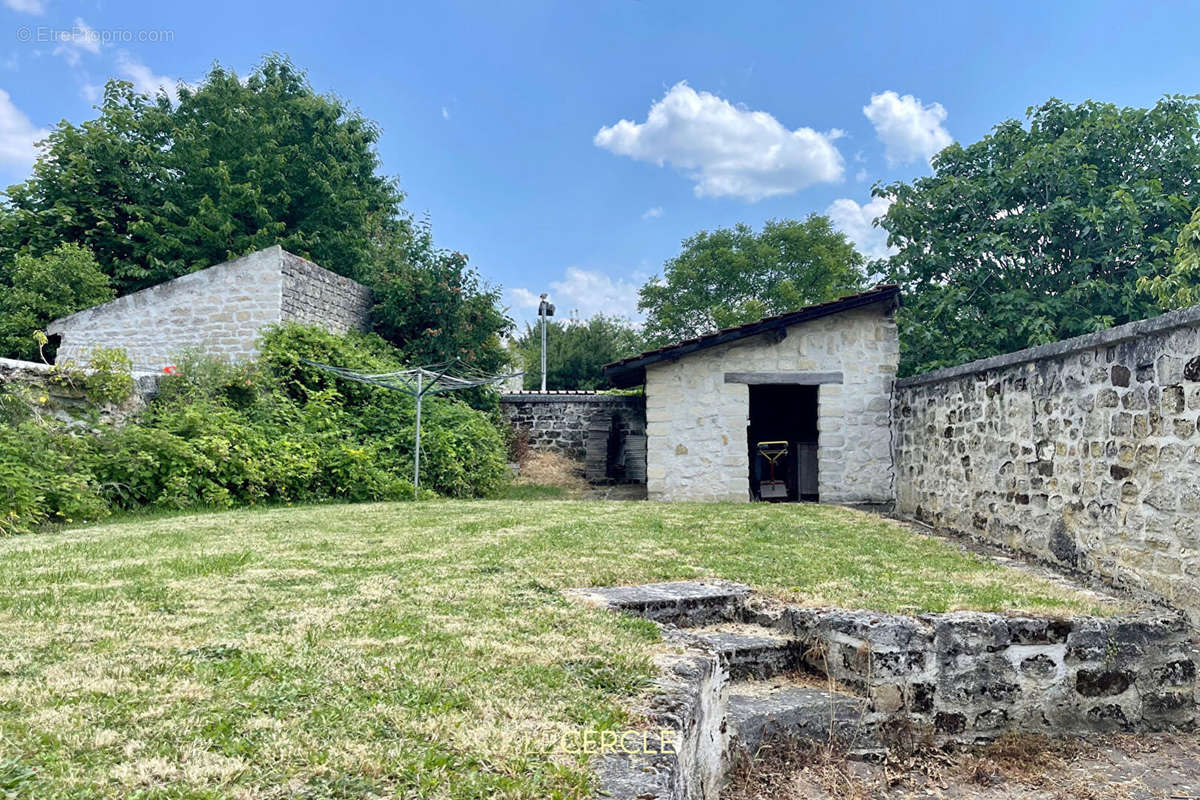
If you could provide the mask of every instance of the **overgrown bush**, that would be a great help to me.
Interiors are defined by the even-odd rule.
[[[162,379],[158,397],[138,419],[121,427],[100,426],[95,433],[72,433],[29,419],[0,427],[0,533],[11,533],[49,522],[97,518],[112,509],[217,507],[274,503],[411,499],[415,401],[401,393],[344,379],[304,363],[306,359],[374,373],[403,369],[395,350],[373,334],[333,335],[317,329],[289,324],[266,333],[257,362],[233,365],[190,356]],[[421,487],[454,498],[490,494],[506,477],[505,444],[497,426],[487,415],[451,398],[426,398],[423,405]]]

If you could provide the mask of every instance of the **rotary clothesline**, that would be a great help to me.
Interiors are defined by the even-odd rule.
[[[389,373],[373,374],[361,373],[301,358],[302,363],[318,368],[349,380],[402,392],[415,398],[416,406],[414,461],[414,491],[419,488],[422,399],[426,395],[437,395],[499,383],[525,374],[521,372],[496,375],[489,375],[469,367],[457,358],[452,360]]]

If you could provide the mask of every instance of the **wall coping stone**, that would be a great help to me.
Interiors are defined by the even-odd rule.
[[[635,400],[644,399],[644,395],[622,395],[591,393],[551,393],[530,392],[526,393],[501,393],[499,402],[506,403],[610,403],[615,404]]]
[[[1097,332],[962,364],[900,379],[896,383],[896,388],[901,389],[963,377],[1029,362],[1068,355],[1074,353],[1113,345],[1181,327],[1200,325],[1200,304],[1151,318],[1132,322]]]

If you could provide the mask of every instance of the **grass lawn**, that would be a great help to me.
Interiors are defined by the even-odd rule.
[[[587,795],[589,774],[581,758],[547,746],[557,732],[631,725],[621,710],[646,685],[660,640],[650,624],[569,604],[561,588],[714,576],[742,581],[789,600],[889,610],[1022,609],[1049,614],[1094,610],[1084,600],[1050,584],[1013,573],[872,516],[828,506],[664,504],[507,500],[272,509],[137,520],[0,540],[0,798],[494,798],[555,798]]]

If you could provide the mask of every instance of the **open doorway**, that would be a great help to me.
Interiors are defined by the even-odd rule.
[[[748,446],[751,494],[756,499],[771,499],[792,501],[818,501],[817,443],[818,387],[792,384],[753,384],[749,387],[749,407]],[[786,442],[786,452],[777,457],[773,466],[774,479],[785,485],[773,491],[764,491],[763,483],[771,481],[772,465],[767,457],[760,454],[759,445],[763,442]],[[774,445],[775,453],[783,448]]]

